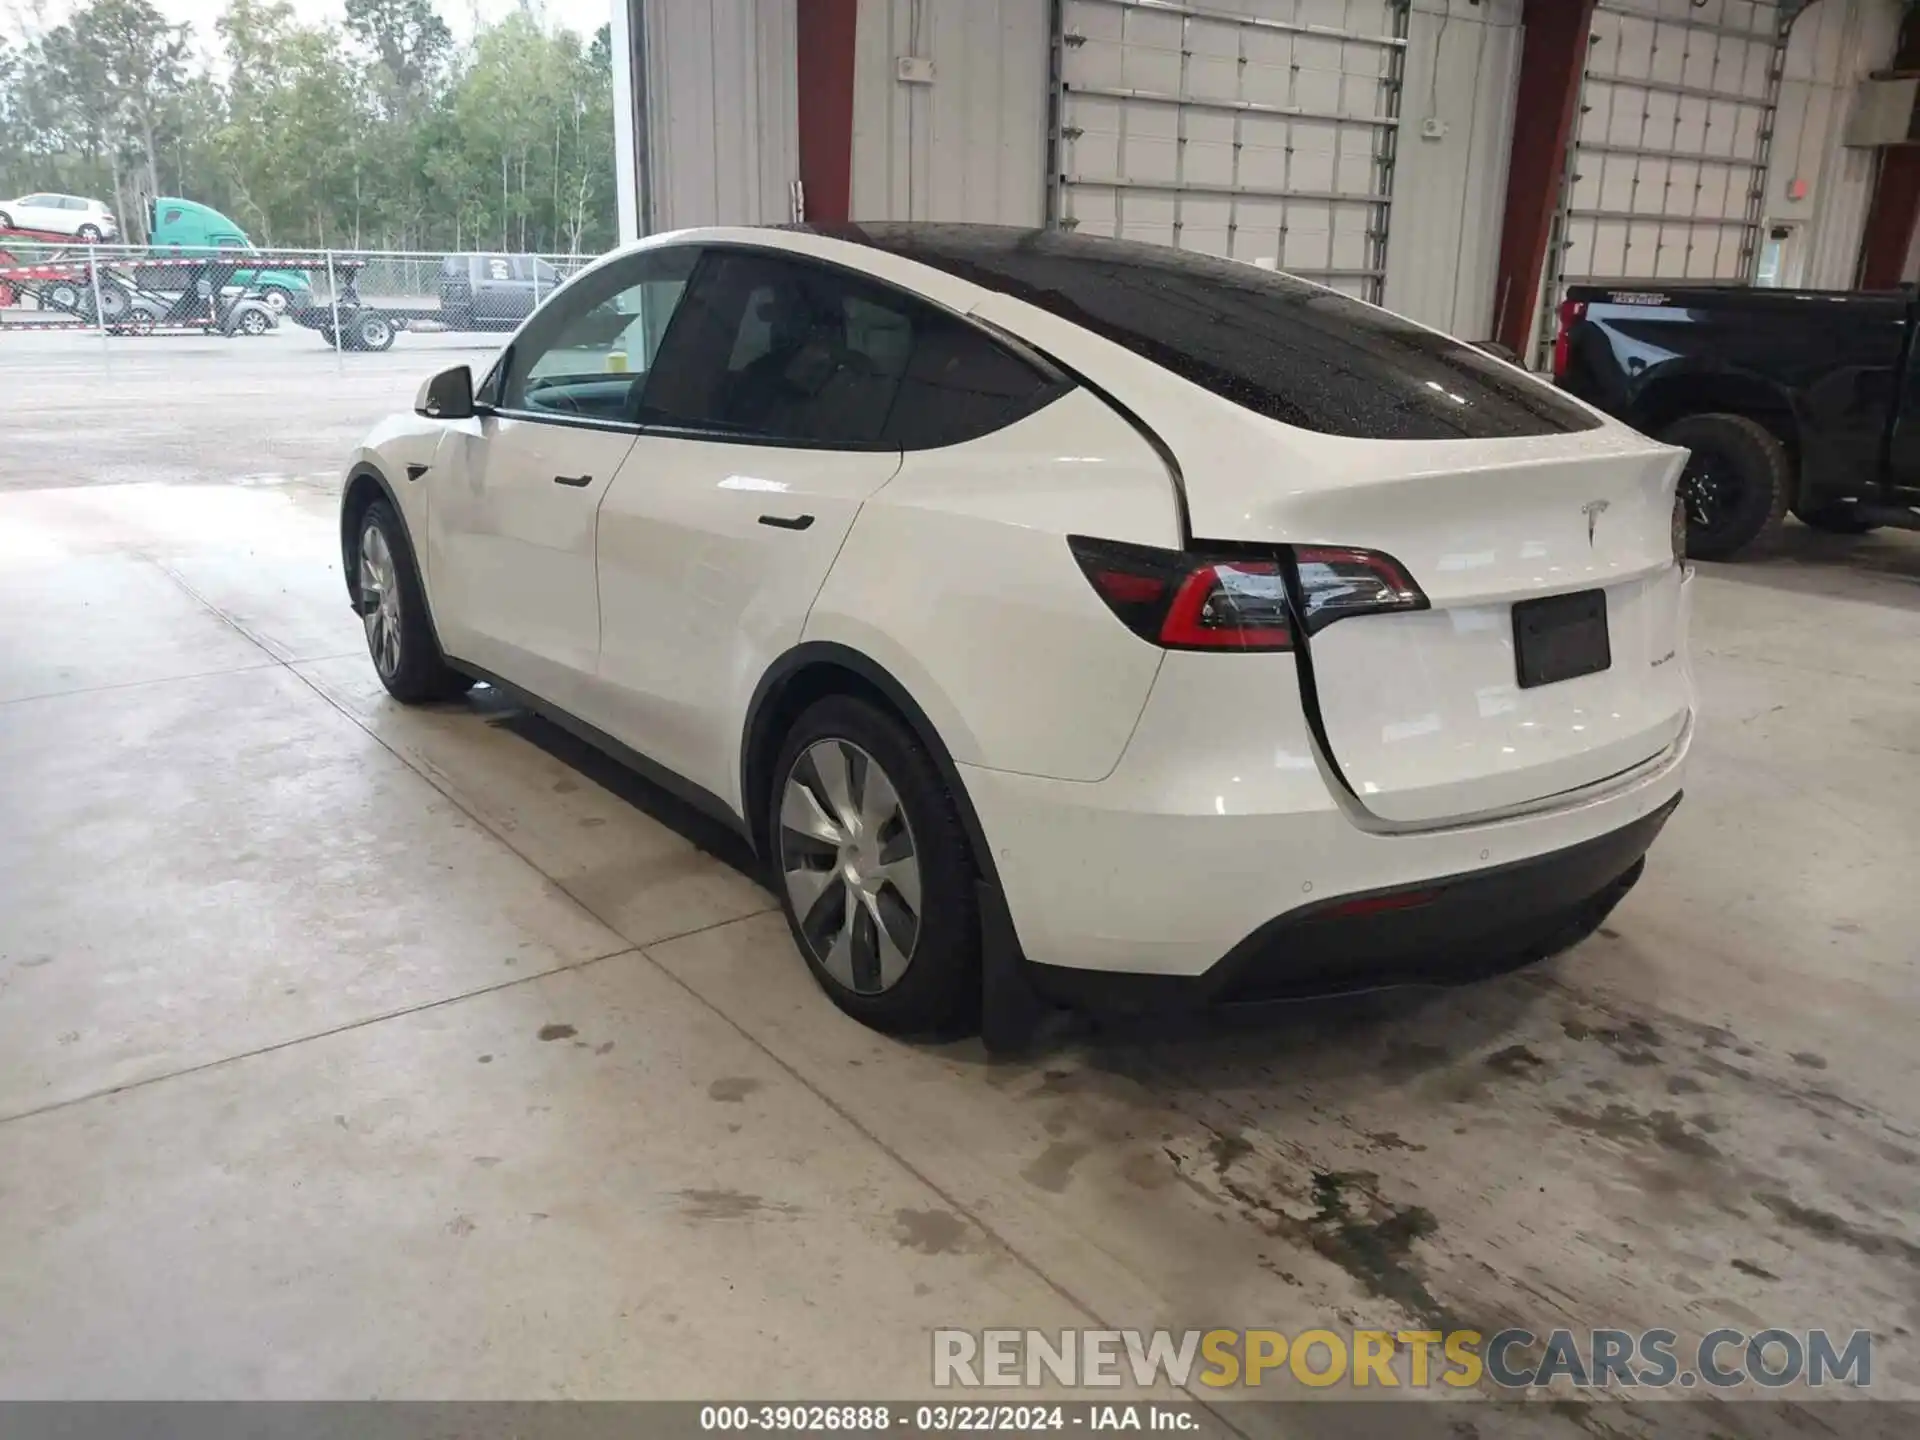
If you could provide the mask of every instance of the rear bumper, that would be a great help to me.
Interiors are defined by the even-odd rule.
[[[1221,1004],[1253,1004],[1411,985],[1463,984],[1551,955],[1590,933],[1634,886],[1644,867],[1644,856],[1679,803],[1678,793],[1660,808],[1615,831],[1559,851],[1487,870],[1333,899],[1283,914],[1256,928],[1203,973],[1183,976],[1131,974],[1039,965],[1032,967],[1036,988],[1059,1002],[1092,1008],[1143,1013]]]
[[[979,820],[1023,955],[1039,967],[1197,979],[1223,990],[1221,962],[1265,929],[1323,914],[1330,901],[1433,888],[1545,866],[1527,884],[1550,881],[1553,904],[1573,909],[1635,864],[1680,793],[1692,726],[1665,751],[1615,779],[1496,818],[1412,831],[1368,821],[1323,763],[1305,724],[1290,659],[1170,652],[1137,728],[1113,773],[1098,782],[1068,782],[960,765],[960,775]],[[1576,860],[1557,861],[1616,835],[1624,848],[1597,851],[1613,869],[1586,888]],[[1385,927],[1378,956],[1398,962],[1397,927]],[[1350,953],[1345,968],[1358,974],[1372,950]],[[1447,905],[1425,917],[1437,923],[1452,911]]]

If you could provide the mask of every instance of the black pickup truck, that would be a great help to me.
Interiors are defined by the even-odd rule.
[[[1688,554],[1700,559],[1724,559],[1772,539],[1788,511],[1817,529],[1856,535],[1883,526],[1920,529],[1920,361],[1913,351],[1920,304],[1911,292],[1859,293],[1720,288],[1621,290],[1575,287],[1561,307],[1552,370],[1559,386],[1642,431],[1692,451],[1680,485],[1688,520]]]

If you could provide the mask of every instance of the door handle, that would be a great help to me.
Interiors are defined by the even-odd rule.
[[[808,529],[814,521],[814,516],[809,514],[787,517],[763,514],[759,518],[758,523],[771,527],[798,531]]]
[[[557,475],[553,477],[554,483],[573,488],[583,488],[589,486],[594,478],[589,474],[583,474],[578,476]]]

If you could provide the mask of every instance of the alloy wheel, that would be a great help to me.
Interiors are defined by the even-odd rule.
[[[816,962],[839,984],[857,994],[879,994],[900,982],[913,958],[922,922],[921,871],[912,828],[892,780],[868,752],[847,740],[828,737],[813,744],[796,757],[782,788],[780,818],[780,859],[785,889],[802,935]]]
[[[1741,479],[1731,471],[1724,458],[1705,450],[1695,450],[1684,470],[1678,487],[1689,525],[1710,534],[1728,525],[1738,507],[1742,488]]]
[[[379,526],[370,524],[362,532],[360,543],[359,585],[361,608],[370,654],[381,676],[389,680],[398,671],[401,648],[401,628],[400,597],[393,557],[384,533]]]

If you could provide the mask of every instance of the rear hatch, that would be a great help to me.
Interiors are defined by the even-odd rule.
[[[1692,696],[1684,649],[1684,587],[1673,544],[1674,492],[1685,452],[1656,444],[1479,349],[1335,292],[1247,264],[1165,247],[1061,235],[884,231],[873,241],[989,288],[973,313],[1020,336],[1087,378],[1140,419],[1167,448],[1186,500],[1190,548],[1293,546],[1306,582],[1313,548],[1368,550],[1390,557],[1418,589],[1382,607],[1361,601],[1298,645],[1303,698],[1332,763],[1362,806],[1385,822],[1428,828],[1546,800],[1626,772],[1668,749],[1689,724]],[[1397,574],[1373,556],[1322,561],[1322,594],[1333,572]],[[1280,654],[1221,662],[1294,664]]]
[[[1196,533],[1219,539],[1287,539],[1298,547],[1353,546],[1390,555],[1423,592],[1428,608],[1347,617],[1310,636],[1301,659],[1329,756],[1362,806],[1385,821],[1426,825],[1519,806],[1606,780],[1667,750],[1690,721],[1691,693],[1685,658],[1682,574],[1672,550],[1673,492],[1684,453],[1637,440],[1596,445],[1598,434],[1570,444],[1504,442],[1511,454],[1448,457],[1452,444],[1408,446],[1344,471],[1335,483],[1224,503],[1201,478],[1188,477]]]

